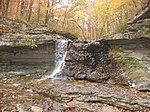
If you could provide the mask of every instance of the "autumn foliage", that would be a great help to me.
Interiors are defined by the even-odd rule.
[[[35,24],[42,25],[40,24],[45,24],[52,30],[57,30],[70,32],[80,37],[80,39],[87,40],[95,40],[101,38],[105,35],[107,35],[111,34],[125,30],[127,21],[134,17],[137,13],[138,14],[149,0],[0,0],[0,16],[9,18],[13,19],[17,19]]]

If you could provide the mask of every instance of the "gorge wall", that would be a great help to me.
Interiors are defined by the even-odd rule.
[[[116,84],[120,84],[127,85],[127,78],[123,76],[122,77],[116,69],[114,64],[109,56],[109,52],[110,46],[107,40],[100,40],[102,41],[92,42],[86,42],[82,41],[74,42],[70,43],[69,47],[68,48],[68,54],[67,52],[65,67],[62,74],[73,77],[76,79],[81,80],[87,80],[95,82],[107,83]]]
[[[146,38],[142,37],[143,38],[127,39],[121,39],[107,40],[103,40],[95,42],[84,42],[82,41],[70,43],[67,54],[65,67],[63,73],[65,75],[73,77],[76,79],[83,80],[87,80],[97,82],[102,82],[114,84],[131,85],[129,86],[134,87],[140,90],[150,90],[150,42],[150,38]]]
[[[120,84],[127,85],[130,78],[132,87],[134,85],[137,89],[142,90],[150,90],[149,81],[150,83],[150,61],[149,63],[150,57],[150,29],[149,25],[150,21],[148,18],[147,20],[140,21],[135,24],[131,25],[131,26],[127,32],[113,35],[109,36],[105,39],[97,41],[92,42],[82,41],[76,41],[73,35],[71,37],[73,41],[69,43],[66,59],[65,67],[62,72],[62,75],[67,76],[74,77],[75,79],[86,80],[97,82],[102,82],[114,84]],[[0,35],[0,51],[1,49],[0,56],[0,75],[7,74],[25,74],[38,73],[43,76],[43,70],[45,76],[46,72],[49,75],[54,68],[55,54],[55,42],[59,39],[66,39],[64,34],[59,35],[54,32],[49,32],[48,29],[39,27],[29,28],[24,26],[22,31],[27,33],[22,34],[2,33]],[[6,21],[2,21],[3,25],[10,25]]]
[[[120,70],[120,74],[123,75],[127,76],[132,80],[132,84],[131,86],[136,88],[142,91],[146,90],[150,90],[150,38],[146,38],[142,37],[144,38],[128,39],[109,40],[108,42],[110,46],[109,56],[116,65],[116,69]]]
[[[34,74],[39,73],[37,74],[45,73],[45,72],[53,70],[55,57],[54,53],[55,51],[55,45],[54,41],[49,42],[42,44],[38,44],[37,47],[32,48],[31,46],[0,46],[0,76],[7,75],[25,75]]]

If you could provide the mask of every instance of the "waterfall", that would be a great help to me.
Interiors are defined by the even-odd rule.
[[[48,78],[53,78],[60,74],[65,64],[65,58],[67,53],[67,49],[68,41],[63,39],[61,39],[57,40],[57,42],[55,44],[55,67],[53,72],[51,72],[53,73],[43,78],[43,80],[50,79]]]

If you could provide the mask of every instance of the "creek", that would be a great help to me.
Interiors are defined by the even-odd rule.
[[[144,111],[149,111],[150,105],[150,99],[149,92],[144,93],[128,87],[130,86],[115,85],[108,83],[99,83],[86,81],[88,78],[85,80],[74,80],[74,78],[69,76],[65,79],[61,79],[61,74],[65,75],[66,71],[62,71],[68,68],[75,67],[71,72],[78,74],[83,75],[83,73],[88,73],[89,68],[99,70],[97,67],[102,67],[107,68],[107,63],[111,64],[109,60],[107,60],[107,43],[95,42],[96,43],[81,42],[73,43],[71,47],[67,40],[58,39],[57,41],[50,41],[43,44],[39,44],[38,47],[34,48],[20,46],[16,47],[0,47],[1,51],[1,74],[5,74],[0,76],[0,108],[2,112],[18,111],[21,112],[85,112],[109,112]],[[95,65],[95,61],[101,61],[96,57],[99,56],[103,60]],[[112,41],[114,46],[116,46],[116,42]],[[135,47],[132,42],[132,47]],[[101,68],[99,72],[103,72],[101,70]],[[102,69],[103,71],[108,69]],[[118,79],[121,81],[124,79]],[[130,43],[127,41],[128,45]],[[112,78],[111,80],[116,80]],[[143,38],[144,44],[145,42]],[[126,48],[125,46],[122,47]],[[130,48],[131,51],[131,45]]]

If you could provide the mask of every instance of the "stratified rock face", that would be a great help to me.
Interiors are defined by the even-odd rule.
[[[76,79],[83,79],[91,81],[102,82],[108,82],[113,83],[115,78],[114,77],[118,74],[113,72],[114,69],[113,68],[111,61],[108,56],[109,46],[107,43],[107,41],[101,40],[103,41],[95,42],[74,42],[70,44],[67,55],[66,60],[65,67],[63,71],[63,74],[66,75],[73,77]]]
[[[31,48],[33,47],[27,46],[14,46],[16,47],[8,46],[0,46],[0,77],[4,75],[21,75],[36,74],[36,73],[40,74],[44,73],[48,71],[50,72],[54,67],[55,55],[55,43],[54,41],[51,41],[47,42],[46,44],[46,42],[42,44],[38,44],[37,47]]]
[[[135,39],[131,39],[133,40],[127,39],[109,40],[108,42],[110,46],[110,50],[111,49],[109,53],[112,60],[112,61],[116,63],[116,69],[117,69],[122,71],[122,75],[127,75],[133,82],[134,83],[130,86],[134,87],[139,90],[144,91],[150,91],[150,38],[139,38]]]

